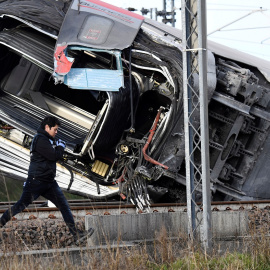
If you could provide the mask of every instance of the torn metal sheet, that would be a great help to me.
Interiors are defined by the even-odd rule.
[[[54,73],[55,81],[57,82],[61,81],[71,88],[76,89],[89,90],[87,89],[102,91],[119,91],[119,87],[124,87],[123,70],[121,58],[121,53],[118,51],[96,50],[91,49],[84,47],[75,46],[71,46],[64,50],[72,51],[79,50],[89,52],[105,52],[110,54],[115,57],[117,70],[107,69],[78,68],[71,68],[73,63],[74,59],[70,57],[66,57],[62,51],[59,54],[59,58],[56,73]]]
[[[91,48],[106,49],[110,50],[115,49],[121,50],[130,46],[134,40],[144,19],[144,16],[139,15],[98,0],[84,0],[82,1],[74,0],[71,5],[66,15],[60,30],[57,42],[57,46],[74,45],[86,46]]]
[[[74,45],[108,50],[108,52],[112,50],[121,50],[130,46],[134,40],[143,22],[144,17],[98,0],[89,0],[81,1],[75,0],[72,3],[66,15],[60,31],[55,49],[54,60],[54,77],[56,83],[63,82],[72,88],[97,90],[104,91],[118,91],[120,87],[124,86],[122,77],[124,76],[119,67],[117,71],[107,71],[103,72],[99,71],[82,69],[74,70],[70,71],[75,60],[67,56],[67,50],[71,50],[69,46]],[[71,72],[66,78],[62,77]]]

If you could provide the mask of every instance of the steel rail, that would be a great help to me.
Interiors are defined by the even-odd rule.
[[[124,209],[135,209],[136,207],[132,204],[124,203],[126,202],[117,201],[101,202],[93,201],[87,200],[68,200],[71,210],[81,211],[86,210],[95,210]],[[261,201],[255,200],[253,201],[229,201],[213,202],[211,203],[212,211],[223,211],[217,207],[226,207],[223,209],[227,211],[232,210],[244,210],[247,206],[252,207],[248,210],[252,210],[259,209],[261,205],[265,208],[270,209],[270,200],[265,200]],[[35,201],[24,210],[24,212],[45,212],[43,211],[51,212],[55,212],[59,210],[55,207],[46,207],[48,206],[41,207],[41,205],[46,205],[47,201]],[[186,203],[153,203],[150,207],[153,212],[158,212],[155,208],[171,208],[170,212],[174,212],[173,208],[182,209],[185,213],[187,207]],[[2,213],[9,207],[15,204],[17,201],[11,201],[9,202],[0,202],[0,213]],[[201,205],[201,203],[199,202],[196,204]]]

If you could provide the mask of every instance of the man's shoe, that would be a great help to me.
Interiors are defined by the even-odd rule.
[[[91,237],[91,236],[94,232],[94,230],[95,229],[91,228],[86,231],[81,231],[79,232],[76,240],[75,241],[76,245],[78,245],[85,241],[86,240]]]

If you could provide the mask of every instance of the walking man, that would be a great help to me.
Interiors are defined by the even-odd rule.
[[[91,228],[87,231],[82,231],[77,229],[68,203],[62,191],[55,180],[56,170],[56,162],[62,158],[66,144],[63,140],[55,140],[55,137],[60,126],[60,122],[55,116],[47,116],[42,121],[32,142],[30,150],[31,155],[30,160],[30,164],[28,172],[28,177],[24,185],[21,197],[11,208],[4,212],[0,220],[0,227],[3,227],[12,217],[21,212],[36,199],[40,196],[42,196],[51,201],[60,210],[64,220],[69,228],[70,232],[74,237],[75,244],[78,244],[93,234],[94,230]]]

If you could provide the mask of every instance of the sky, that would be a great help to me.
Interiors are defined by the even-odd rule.
[[[270,61],[270,0],[207,0],[207,27],[208,39],[236,49],[258,57]],[[102,0],[105,2],[124,8],[132,7],[137,9],[136,13],[141,14],[140,10],[143,8],[148,9],[155,8],[159,11],[163,10],[163,0],[138,0],[134,1],[128,0]],[[174,9],[176,13],[176,27],[182,29],[181,14],[181,0],[174,0]],[[171,10],[171,1],[167,0],[166,3],[167,7],[167,11]],[[150,17],[150,14],[149,14],[144,17]],[[160,22],[162,18],[158,17]]]

